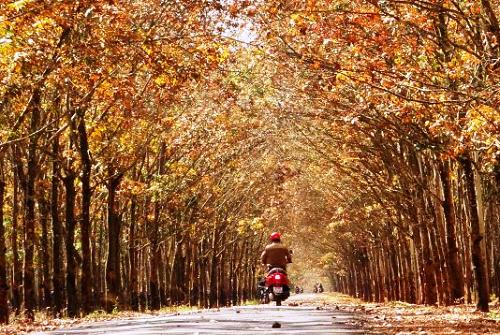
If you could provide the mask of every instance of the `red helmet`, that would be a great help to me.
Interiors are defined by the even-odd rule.
[[[271,232],[270,239],[271,241],[280,240],[281,238],[281,234],[278,232],[273,232],[272,234]]]

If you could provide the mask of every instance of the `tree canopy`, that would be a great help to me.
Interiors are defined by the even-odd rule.
[[[414,303],[447,304],[475,301],[479,309],[487,312],[490,292],[500,296],[499,192],[500,188],[500,53],[499,0],[360,1],[132,1],[1,1],[0,7],[0,321],[8,322],[9,307],[33,320],[37,309],[48,308],[56,315],[78,316],[100,308],[158,309],[166,305],[186,304],[208,306],[236,304],[253,297],[255,282],[262,273],[258,257],[270,232],[278,229],[307,266],[296,266],[296,279],[304,268],[315,267],[329,277],[332,288],[370,301],[402,300]]]

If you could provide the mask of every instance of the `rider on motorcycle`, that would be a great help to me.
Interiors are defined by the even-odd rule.
[[[287,247],[281,243],[281,234],[278,232],[273,232],[270,236],[271,243],[266,246],[261,256],[261,260],[263,265],[268,266],[268,271],[275,267],[281,268],[286,272],[286,267],[288,263],[292,263],[291,251]]]

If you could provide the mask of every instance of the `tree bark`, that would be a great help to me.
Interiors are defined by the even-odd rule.
[[[417,288],[415,283],[416,281],[416,277],[413,269],[413,259],[412,254],[410,249],[412,244],[410,241],[405,241],[403,246],[404,260],[408,272],[407,275],[408,280],[407,285],[408,294],[407,297],[407,302],[414,304],[417,303]]]
[[[394,299],[397,300],[401,300],[401,292],[399,282],[400,275],[398,267],[397,256],[397,254],[395,246],[395,241],[393,241],[389,240],[388,243],[389,255],[391,270],[392,274],[393,274],[391,282],[391,287],[393,288],[394,292]]]
[[[67,259],[66,264],[66,286],[67,306],[68,316],[72,317],[76,317],[79,311],[78,302],[78,297],[76,283],[77,269],[74,243],[75,237],[75,213],[74,215],[76,193],[74,184],[76,176],[72,172],[68,172],[66,176],[63,179],[66,193],[65,200],[65,205],[66,231],[65,242]]]
[[[59,216],[59,178],[57,175],[59,172],[59,166],[57,156],[59,152],[59,141],[56,137],[52,145],[52,165],[51,188],[51,202],[50,207],[51,213],[53,242],[52,246],[53,278],[53,287],[54,291],[53,296],[54,314],[57,318],[62,313],[64,306],[64,275],[63,256],[61,252],[63,245],[62,237],[63,235],[61,222]]]
[[[17,170],[17,165],[16,158],[14,158],[13,163],[16,167],[14,174],[13,181],[12,215],[12,232],[11,241],[13,262],[12,289],[12,304],[16,315],[19,315],[21,309],[22,297],[20,284],[22,283],[22,272],[19,255],[18,238],[19,198],[19,176]],[[17,154],[13,153],[13,157]]]
[[[76,111],[79,119],[77,127],[79,142],[79,152],[82,165],[81,177],[82,188],[81,190],[82,194],[81,221],[80,219],[81,231],[82,261],[81,294],[82,296],[82,308],[85,313],[89,313],[92,309],[93,305],[92,292],[92,272],[90,242],[90,232],[91,228],[90,213],[91,199],[92,193],[90,183],[92,165],[89,150],[88,138],[83,111]]]
[[[3,180],[0,180],[0,324],[7,324],[9,320],[8,293],[9,287],[8,288],[7,275],[6,248],[5,234],[4,219],[4,211],[3,213],[4,205],[5,183]]]
[[[150,226],[149,232],[150,252],[151,255],[150,260],[150,265],[151,273],[149,281],[151,300],[150,308],[153,310],[159,310],[161,306],[160,292],[159,275],[159,267],[161,260],[161,256],[159,244],[159,232],[158,228],[159,222],[159,203],[155,201],[154,210],[154,216]]]
[[[136,198],[132,196],[130,207],[130,220],[129,243],[130,274],[129,283],[130,304],[133,311],[139,311],[138,290],[138,270],[139,264],[137,261],[137,253],[136,249],[137,245],[136,236]]]
[[[217,248],[216,241],[218,234],[218,228],[214,225],[212,237],[212,251],[211,249],[212,254],[210,264],[210,288],[209,301],[210,307],[218,307],[217,276]]]
[[[24,298],[24,308],[26,319],[33,321],[35,318],[34,310],[36,302],[34,275],[34,257],[36,220],[35,209],[35,199],[36,195],[35,186],[38,170],[38,163],[37,148],[39,135],[35,135],[39,127],[40,121],[40,91],[36,90],[33,94],[30,105],[31,111],[30,134],[34,134],[29,138],[28,150],[25,199],[24,236],[24,280],[23,284]]]
[[[48,236],[48,223],[50,211],[49,204],[45,198],[45,194],[42,194],[38,202],[40,215],[40,220],[42,231],[40,245],[40,249],[38,253],[40,258],[42,262],[42,272],[43,276],[42,280],[43,296],[43,300],[41,305],[44,307],[49,307],[52,305],[51,298],[50,266],[50,252]]]
[[[106,300],[106,308],[108,312],[111,312],[114,308],[119,306],[120,302],[121,275],[120,270],[120,232],[121,224],[120,219],[116,212],[116,192],[122,178],[122,174],[115,175],[111,168],[110,173],[110,178],[107,185],[108,191],[107,211],[108,215],[108,255],[106,269],[106,280],[108,292],[108,296]]]
[[[472,164],[472,160],[469,156],[461,160],[465,176],[464,180],[468,198],[468,206],[470,210],[470,223],[472,244],[471,249],[472,263],[474,267],[474,270],[478,295],[477,307],[480,311],[487,312],[489,311],[489,282],[485,256],[486,252],[484,242],[484,236],[481,228],[481,224],[478,209],[478,205]]]
[[[442,184],[444,196],[444,200],[442,203],[445,218],[446,232],[448,272],[450,291],[450,297],[453,303],[458,303],[464,300],[464,275],[459,262],[456,232],[456,219],[453,201],[453,193],[450,175],[451,171],[450,164],[449,162],[441,162],[439,165],[439,172]]]

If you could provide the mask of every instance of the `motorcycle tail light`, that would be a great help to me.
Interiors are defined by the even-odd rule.
[[[276,280],[280,280],[281,279],[281,275],[277,274],[279,275],[276,275],[275,278]]]

